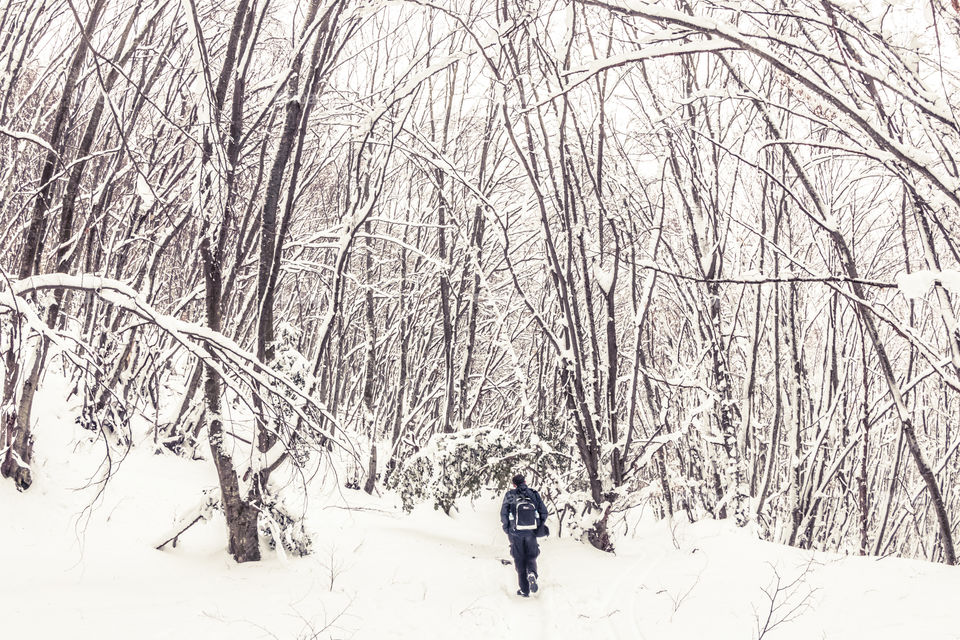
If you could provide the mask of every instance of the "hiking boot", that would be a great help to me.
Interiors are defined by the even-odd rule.
[[[535,593],[538,591],[537,576],[533,573],[528,573],[528,581],[531,592]]]
[[[523,591],[518,589],[517,594],[518,595],[522,597],[529,597],[529,595],[528,593],[524,593]]]

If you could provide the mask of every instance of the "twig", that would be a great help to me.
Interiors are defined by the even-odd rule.
[[[173,541],[172,545],[175,549],[179,536],[181,535],[192,526],[198,522],[205,519],[203,515],[201,514],[175,534],[154,548],[158,550],[162,550],[164,546]]]

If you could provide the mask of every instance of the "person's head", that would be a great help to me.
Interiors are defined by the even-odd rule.
[[[525,485],[525,477],[521,474],[516,474],[512,479],[513,485],[518,488]]]

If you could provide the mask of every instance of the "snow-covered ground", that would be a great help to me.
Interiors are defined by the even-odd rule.
[[[237,566],[226,553],[223,518],[197,525],[184,534],[175,550],[154,551],[159,537],[216,482],[211,463],[154,454],[146,444],[134,448],[92,511],[87,509],[98,487],[83,488],[103,458],[103,446],[72,422],[76,409],[59,402],[63,390],[51,385],[41,393],[34,487],[20,495],[8,480],[0,484],[0,638],[130,638],[290,638],[720,638],[743,639],[960,638],[960,569],[913,561],[817,555],[759,541],[723,522],[668,525],[641,517],[613,557],[569,539],[551,537],[542,542],[540,592],[529,599],[517,598],[514,568],[500,561],[510,556],[498,520],[499,496],[464,503],[452,518],[425,505],[406,515],[393,495],[373,496],[341,488],[333,478],[310,486],[309,526],[314,536],[313,556],[283,559],[268,551],[263,562]]]

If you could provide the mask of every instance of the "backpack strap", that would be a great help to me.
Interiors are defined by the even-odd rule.
[[[508,504],[508,517],[510,521],[510,528],[515,531],[516,530],[517,512],[517,505],[521,497],[521,490],[526,488],[525,484],[523,487],[518,487],[508,491],[506,497]]]

